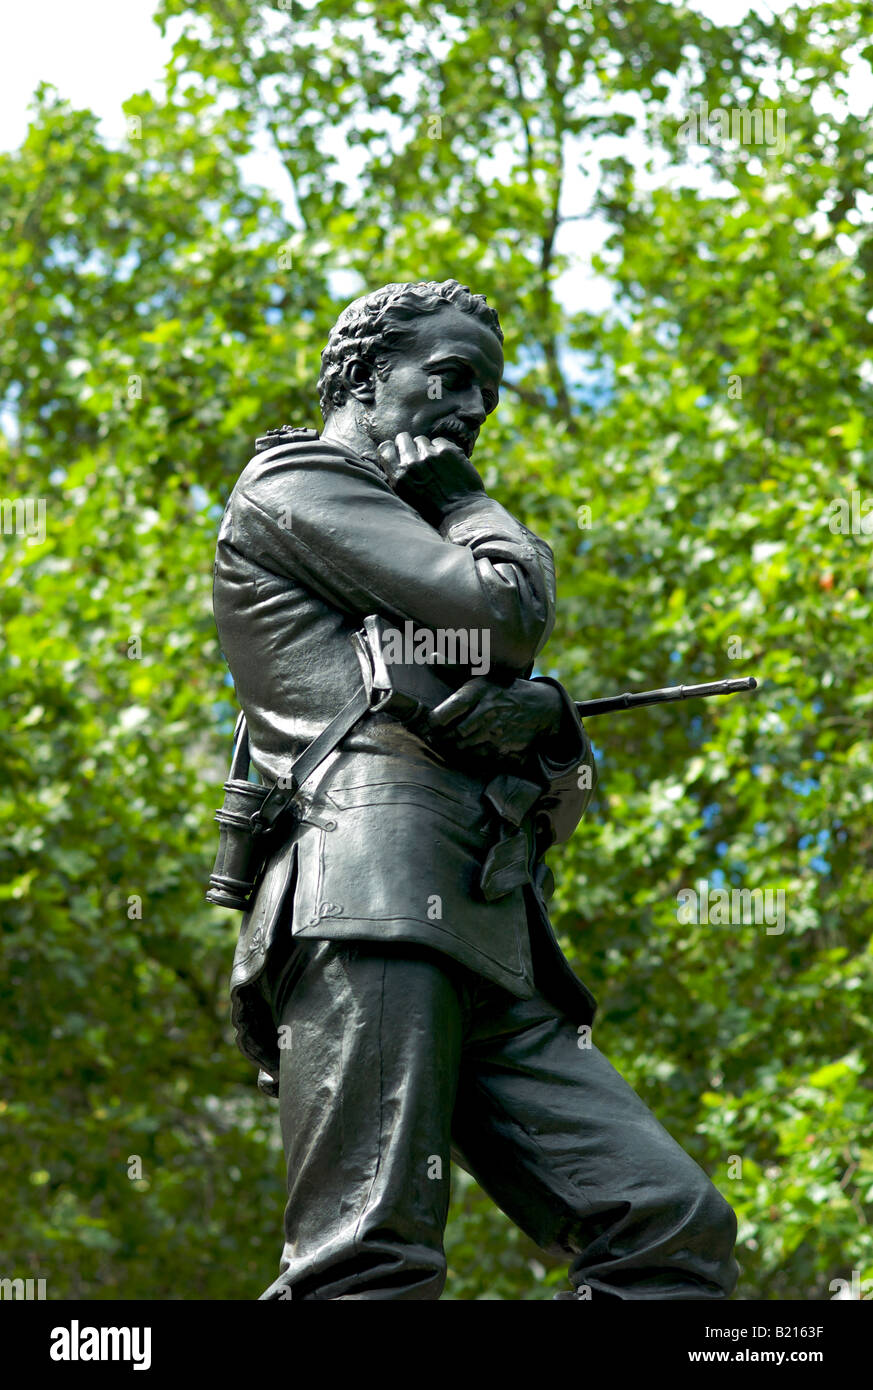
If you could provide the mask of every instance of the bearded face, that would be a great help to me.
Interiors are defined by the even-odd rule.
[[[498,404],[503,367],[502,348],[495,334],[474,317],[448,304],[432,314],[424,315],[410,326],[408,344],[392,355],[388,369],[374,375],[372,404],[358,406],[355,413],[358,426],[376,446],[402,433],[434,439],[442,436],[462,449],[468,458],[472,456],[482,423]]]

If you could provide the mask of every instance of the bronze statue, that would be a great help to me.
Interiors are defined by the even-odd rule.
[[[557,681],[530,675],[555,621],[555,576],[551,549],[488,495],[471,461],[479,431],[498,403],[504,360],[498,316],[484,298],[451,281],[386,286],[351,303],[330,332],[319,381],[324,430],[278,429],[263,437],[228,501],[218,540],[214,594],[215,618],[243,713],[211,898],[245,910],[231,981],[234,1020],[242,1050],[260,1069],[261,1088],[277,1096],[289,1178],[281,1272],[261,1298],[435,1300],[443,1290],[451,1157],[473,1175],[500,1206],[542,1249],[568,1257],[573,1299],[724,1299],[734,1289],[736,1219],[728,1203],[589,1039],[596,1001],[565,960],[549,922],[547,848],[568,839],[587,807],[596,778],[590,744],[573,700]],[[248,781],[249,758],[261,782]]]

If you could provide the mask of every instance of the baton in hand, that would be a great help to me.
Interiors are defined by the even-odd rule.
[[[575,703],[580,719],[627,709],[694,698],[727,695],[752,690],[758,686],[754,677],[748,677],[687,686],[683,685],[634,693],[627,693]]]

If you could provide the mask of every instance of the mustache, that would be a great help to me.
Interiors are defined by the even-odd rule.
[[[458,417],[451,415],[432,427],[431,438],[443,437],[458,446],[470,459],[480,432],[479,426],[472,428]],[[384,430],[377,420],[374,412],[362,410],[356,418],[358,422],[372,441],[377,445],[383,442],[386,438]]]
[[[479,432],[478,428],[472,429],[457,417],[449,416],[435,427],[433,438],[445,437],[452,443],[457,444],[469,458],[472,454]]]

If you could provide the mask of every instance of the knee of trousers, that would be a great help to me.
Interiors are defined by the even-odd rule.
[[[681,1228],[673,1242],[682,1245],[705,1258],[710,1278],[730,1294],[737,1283],[738,1270],[734,1255],[738,1226],[736,1213],[702,1169],[698,1170],[685,1189],[681,1224]]]
[[[721,1249],[728,1253],[732,1252],[736,1241],[738,1225],[735,1211],[711,1181],[704,1175],[700,1193],[701,1218],[709,1234],[709,1240],[713,1248]]]
[[[299,1250],[287,1244],[283,1253],[280,1277],[260,1296],[261,1300],[290,1299],[314,1301],[391,1300],[418,1301],[438,1300],[446,1283],[447,1265],[444,1250],[401,1238],[397,1232],[372,1232],[360,1241],[329,1241],[316,1252]]]
[[[626,1201],[618,1203],[598,1225],[600,1233],[593,1252],[589,1247],[585,1265],[594,1253],[595,1261],[605,1257],[608,1264],[629,1262],[686,1271],[731,1292],[737,1281],[737,1269],[733,1254],[737,1231],[737,1215],[703,1170],[686,1155],[687,1161],[674,1169],[669,1181],[655,1181]]]

